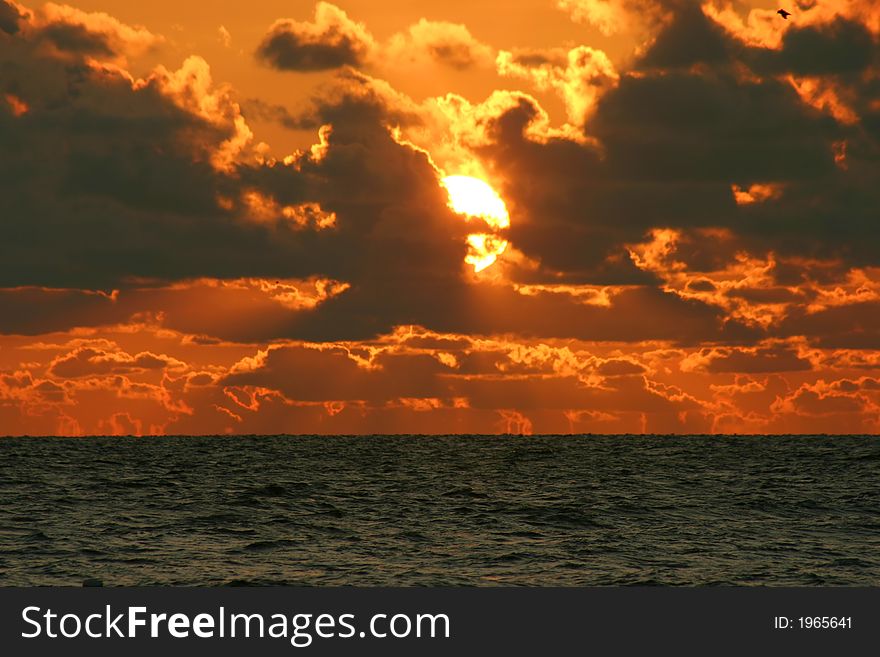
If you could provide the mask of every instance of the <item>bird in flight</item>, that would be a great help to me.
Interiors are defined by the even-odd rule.
[[[783,9],[779,9],[777,12],[783,19],[787,20],[791,13]]]

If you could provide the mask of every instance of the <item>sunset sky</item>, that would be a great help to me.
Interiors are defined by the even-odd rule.
[[[880,3],[873,0],[705,0],[401,0],[153,2],[76,0],[76,5],[0,2],[0,435],[354,433],[880,433]]]

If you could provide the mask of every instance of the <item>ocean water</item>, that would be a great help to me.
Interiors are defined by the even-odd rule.
[[[373,437],[267,437],[23,439],[0,439],[0,585],[79,585],[87,578],[99,578],[107,585],[725,585],[880,585],[880,437]]]

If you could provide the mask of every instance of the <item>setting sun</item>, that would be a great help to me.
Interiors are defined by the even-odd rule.
[[[485,181],[469,176],[447,176],[441,181],[449,195],[449,206],[455,212],[468,218],[475,217],[483,219],[487,225],[497,231],[510,227],[510,219],[505,203],[494,189]],[[468,236],[469,254],[464,260],[474,267],[475,272],[480,272],[492,265],[508,246],[508,241],[495,234],[476,233]]]
[[[499,229],[507,228],[510,224],[509,216],[505,203],[490,185],[484,181],[470,176],[448,176],[442,181],[449,194],[449,205],[456,213],[472,217],[481,217],[492,227]]]

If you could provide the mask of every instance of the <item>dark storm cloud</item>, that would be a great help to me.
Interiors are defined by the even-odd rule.
[[[589,408],[593,410],[619,410],[649,412],[675,411],[698,407],[692,400],[672,400],[647,387],[643,376],[619,376],[608,380],[600,387],[586,386],[575,376],[537,374],[533,376],[498,377],[495,368],[472,375],[464,375],[441,364],[437,359],[423,355],[380,355],[366,368],[358,365],[341,349],[318,350],[293,346],[272,349],[249,371],[230,374],[221,381],[225,386],[266,388],[279,391],[291,401],[311,403],[328,401],[363,402],[373,407],[401,399],[437,400],[466,399],[469,408],[487,410],[514,408],[521,410]]]
[[[543,293],[523,295],[495,285],[464,285],[455,275],[439,276],[417,271],[412,262],[402,263],[413,271],[411,278],[394,268],[403,264],[393,261],[384,271],[386,275],[370,277],[357,273],[353,287],[310,310],[289,308],[268,297],[249,291],[197,285],[171,290],[160,288],[121,291],[117,299],[91,310],[94,323],[78,324],[89,312],[77,310],[92,298],[72,300],[63,305],[58,297],[33,293],[17,307],[40,306],[55,319],[55,330],[125,321],[135,314],[162,315],[162,326],[185,334],[211,336],[233,342],[251,343],[293,338],[319,342],[366,339],[390,333],[396,326],[416,324],[455,334],[518,334],[534,337],[580,338],[586,340],[666,340],[687,345],[710,341],[739,343],[761,338],[761,333],[725,316],[718,308],[646,287],[623,290],[613,298],[610,306],[586,305],[564,294]],[[0,318],[0,332],[25,320]],[[39,326],[40,320],[28,320],[27,326]]]
[[[452,285],[442,288],[428,280],[416,278],[411,283],[406,281],[381,285],[363,285],[351,294],[341,295],[322,304],[315,312],[298,316],[287,330],[296,337],[309,340],[332,340],[355,339],[371,334],[382,334],[399,324],[420,324],[441,332],[489,335],[512,333],[529,337],[552,337],[602,341],[666,340],[689,345],[707,341],[730,342],[746,342],[759,338],[761,333],[727,317],[721,309],[649,287],[633,287],[622,290],[607,307],[583,304],[564,294],[542,293],[522,295],[504,287],[491,285]]]
[[[876,37],[860,22],[838,17],[833,22],[789,29],[784,35],[781,50],[752,48],[748,54],[757,70],[764,72],[814,76],[856,73],[863,71],[877,61],[879,51]]]
[[[371,370],[360,367],[343,349],[317,350],[305,347],[288,347],[270,350],[258,369],[251,372],[232,374],[224,379],[223,384],[241,386],[248,385],[267,386],[280,391],[288,397],[299,401],[352,400],[364,400],[378,402],[397,397],[449,397],[452,388],[437,375],[451,370],[430,356],[397,356],[385,354],[379,357]],[[300,376],[291,376],[292,371]]]
[[[654,277],[635,268],[624,248],[620,224],[608,220],[599,207],[593,207],[604,188],[601,179],[603,175],[602,155],[599,150],[558,138],[541,143],[528,139],[523,132],[538,117],[538,108],[522,98],[516,106],[505,112],[492,122],[493,144],[483,149],[480,154],[503,168],[508,184],[502,194],[517,210],[509,232],[511,242],[528,256],[539,259],[543,266],[538,272],[516,272],[516,279],[522,282],[554,281],[571,283],[592,282],[603,284],[641,284],[654,282]]]
[[[276,123],[292,130],[299,130],[316,128],[315,121],[308,117],[293,114],[284,106],[268,103],[257,98],[252,98],[242,103],[242,113],[245,118]]]
[[[601,140],[602,152],[565,141],[534,142],[522,135],[529,116],[525,108],[514,109],[499,119],[495,145],[484,152],[504,168],[509,184],[504,193],[518,210],[509,235],[519,249],[572,279],[604,284],[648,282],[647,275],[634,269],[624,245],[642,241],[651,226],[700,227],[736,225],[744,211],[735,205],[730,186],[737,181],[804,181],[805,191],[825,176],[837,176],[830,141],[840,133],[832,120],[804,106],[791,87],[772,80],[741,85],[734,77],[701,76],[671,71],[661,76],[627,77],[602,100],[587,128]]]
[[[748,288],[744,287],[732,290],[727,293],[728,297],[746,300],[753,303],[764,304],[769,304],[790,303],[804,300],[804,294],[794,291],[786,287],[758,288]],[[690,287],[694,290],[694,285]]]
[[[706,365],[700,369],[712,373],[749,373],[753,374],[779,372],[806,371],[812,369],[811,362],[799,356],[796,350],[786,346],[771,346],[754,349],[736,349],[702,350],[701,355],[706,358]]]
[[[114,55],[115,51],[106,35],[91,31],[83,25],[59,22],[47,24],[38,31],[38,37],[50,43],[60,50],[77,53],[99,55]]]
[[[76,286],[107,289],[131,277],[173,279],[211,275],[227,277],[247,272],[275,275],[292,270],[299,241],[290,230],[244,221],[217,204],[222,192],[236,193],[235,181],[213,168],[209,161],[213,151],[232,133],[182,109],[151,85],[135,90],[122,77],[104,76],[83,66],[12,60],[3,83],[29,103],[30,110],[20,118],[0,109],[0,167],[5,221],[11,226],[0,248],[0,285]]]
[[[876,320],[880,315],[880,304],[875,300],[831,307],[810,314],[801,308],[792,312],[774,332],[782,336],[809,336],[819,347],[834,349],[880,349],[880,323]]]
[[[25,40],[3,51],[5,76],[0,91],[17,93],[30,107],[24,115],[15,116],[5,102],[0,104],[0,180],[7,231],[0,249],[0,286],[39,285],[110,290],[134,278],[170,281],[203,277],[232,278],[244,276],[287,277],[322,275],[350,281],[357,290],[372,276],[375,286],[406,278],[423,281],[433,290],[454,284],[465,251],[463,225],[446,206],[446,197],[425,154],[396,143],[381,122],[382,108],[341,97],[335,104],[315,108],[314,123],[335,122],[325,156],[316,159],[307,154],[291,165],[218,168],[211,162],[227,140],[237,137],[230,120],[216,121],[181,106],[162,88],[161,79],[134,88],[125,78],[39,55]],[[257,217],[242,199],[252,190],[280,204],[320,203],[324,212],[337,214],[336,227],[324,230],[299,227],[271,208],[267,217]]]
[[[274,328],[305,340],[346,340],[387,333],[396,325],[419,324],[440,332],[487,335],[510,334],[534,337],[635,341],[657,339],[692,345],[705,341],[748,342],[760,337],[760,332],[746,327],[737,320],[727,318],[721,309],[651,287],[631,287],[622,290],[612,298],[610,307],[584,304],[566,294],[542,293],[522,295],[507,287],[488,284],[463,284],[455,277],[442,278],[422,275],[413,262],[408,265],[411,276],[397,280],[365,278],[353,290],[325,302],[313,312],[296,315],[289,324]],[[650,316],[650,323],[640,320]]]
[[[426,166],[425,155],[402,147],[391,139],[383,125],[391,119],[407,118],[406,108],[376,94],[361,76],[344,76],[348,94],[336,93],[315,102],[313,112],[320,122],[333,123],[326,157],[318,163],[304,163],[301,173],[318,182],[321,206],[336,213],[341,225],[350,226],[351,233],[337,236],[340,241],[353,238],[335,275],[352,282],[352,289],[321,304],[314,312],[292,314],[286,322],[264,323],[262,339],[284,335],[309,340],[355,340],[387,333],[398,325],[416,324],[447,332],[493,334],[514,332],[526,335],[630,340],[663,339],[693,343],[708,339],[743,341],[756,335],[735,321],[726,321],[720,309],[648,288],[633,288],[616,296],[611,308],[582,305],[566,295],[540,294],[525,297],[503,286],[467,284],[461,277],[465,223],[442,209],[446,195],[436,184],[435,172]],[[283,167],[242,170],[244,180],[257,182],[284,202],[288,180]],[[652,276],[635,268],[630,257],[604,260],[605,278],[631,283],[655,282]],[[496,127],[500,142],[522,131],[522,118],[515,113],[501,116]],[[567,141],[555,144],[589,166],[597,166],[597,155]],[[565,264],[547,258],[563,272],[562,282],[581,275],[578,267],[587,259],[582,252]],[[571,165],[552,156],[527,163],[535,168]],[[544,171],[548,193],[552,193],[552,172]],[[169,312],[166,319],[173,325],[176,313]],[[652,319],[648,324],[638,320],[648,314]],[[530,107],[517,110],[528,115]],[[549,222],[554,214],[544,213]]]
[[[599,374],[610,377],[638,375],[645,373],[645,367],[640,364],[624,359],[612,359],[602,363],[597,370]]]
[[[790,85],[771,79],[753,82],[740,81],[724,73],[704,75],[671,72],[661,76],[627,77],[603,101],[591,127],[607,149],[607,164],[614,178],[679,185],[670,200],[688,206],[719,208],[700,193],[699,183],[714,183],[725,186],[728,199],[731,182],[756,180],[785,181],[819,177],[835,171],[829,140],[842,135],[833,121],[804,106]],[[692,209],[688,213],[694,221],[699,211]]]
[[[780,52],[748,48],[705,16],[696,3],[670,3],[671,17],[630,73],[624,73],[617,87],[603,95],[584,129],[598,140],[599,147],[551,139],[538,142],[524,135],[524,129],[537,113],[525,103],[496,119],[495,141],[482,153],[506,173],[505,196],[518,211],[509,233],[515,246],[547,267],[547,280],[555,279],[560,271],[576,280],[606,284],[637,280],[636,272],[628,272],[625,245],[643,241],[651,227],[669,227],[686,231],[716,227],[732,229],[741,249],[815,258],[843,258],[852,265],[877,263],[880,226],[875,220],[880,195],[874,182],[880,174],[877,140],[865,131],[805,102],[787,78],[788,74],[860,71],[875,57],[876,44],[860,24],[839,20],[833,24],[790,31]],[[733,201],[732,184],[745,188],[754,183],[783,183],[781,194],[763,202],[739,206]],[[852,91],[869,128],[878,107],[862,81]],[[710,254],[715,249],[732,263],[737,251],[703,239],[704,258],[723,268],[723,260]],[[846,141],[848,160],[845,166],[835,156]],[[852,52],[843,46],[851,40]]]
[[[457,321],[462,332],[496,334],[510,331],[515,326],[520,334],[528,336],[573,337],[585,340],[616,341],[666,340],[682,344],[697,344],[708,341],[731,342],[750,342],[758,337],[760,333],[728,317],[721,309],[698,301],[685,299],[651,286],[624,287],[613,296],[609,306],[574,303],[563,294],[541,293],[516,299],[517,294],[488,286],[474,291],[473,308],[464,319],[451,318],[443,330],[454,331],[452,322]]]
[[[735,43],[727,36],[722,27],[707,19],[697,3],[680,2],[667,26],[662,29],[644,56],[640,59],[639,66],[646,68],[687,68],[695,64],[722,65],[729,63],[731,52],[737,49]]]
[[[162,370],[172,364],[172,360],[168,357],[145,352],[132,355],[119,351],[109,351],[88,347],[80,347],[71,352],[59,357],[52,361],[47,371],[51,376],[66,379],[99,376],[140,373],[153,370]]]
[[[236,136],[229,122],[211,120],[175,103],[158,79],[134,88],[126,78],[39,56],[23,41],[17,50],[4,53],[9,74],[2,83],[26,101],[30,110],[18,117],[0,103],[0,180],[7,231],[0,249],[0,286],[34,285],[96,289],[131,288],[138,280],[177,281],[182,279],[255,277],[278,278],[324,276],[350,283],[344,304],[333,305],[316,320],[304,313],[288,312],[285,333],[275,323],[250,332],[267,332],[277,337],[323,331],[361,337],[375,335],[398,323],[421,323],[452,311],[462,296],[466,225],[448,209],[446,195],[426,154],[395,141],[383,123],[394,112],[362,88],[362,81],[346,78],[352,89],[316,103],[304,121],[333,124],[319,155],[305,154],[289,164],[215,166],[213,159],[226,141]],[[295,225],[280,212],[280,206],[313,203],[335,218],[335,226],[321,230]],[[262,210],[250,208],[245,201],[253,191],[277,205]],[[31,331],[10,319],[7,331]],[[228,327],[214,327],[213,332],[225,333]]]
[[[9,34],[16,34],[19,30],[19,23],[21,16],[16,6],[3,0],[0,0],[0,30]]]
[[[299,22],[291,20],[279,20],[270,29],[257,48],[257,57],[269,65],[280,70],[311,72],[364,64],[373,46],[372,38],[364,28],[350,19],[343,11],[328,3],[318,3],[314,22]]]
[[[336,213],[338,229],[332,231],[332,244],[323,252],[328,262],[320,262],[323,273],[352,283],[352,288],[339,297],[324,302],[314,313],[303,314],[291,327],[295,335],[323,339],[330,335],[357,338],[381,333],[398,324],[429,322],[445,313],[456,312],[466,288],[462,275],[467,226],[447,208],[446,192],[438,185],[437,174],[425,153],[396,143],[384,125],[389,110],[355,90],[351,96],[344,95],[332,103],[322,102],[315,107],[321,122],[332,123],[325,155],[318,161],[303,161],[297,173],[308,181],[310,192],[324,210]],[[289,175],[284,166],[241,169],[243,181],[256,183],[283,202],[288,202]]]
[[[125,321],[130,314],[120,310],[109,296],[78,290],[45,290],[34,288],[0,289],[0,306],[4,310],[0,314],[0,334],[36,335],[58,331],[64,331],[79,326],[97,326]]]
[[[354,129],[355,125],[370,133],[387,125],[410,126],[422,124],[422,120],[416,107],[402,97],[394,97],[376,88],[376,81],[368,76],[352,69],[343,69],[335,74],[329,83],[321,85],[316,93],[295,109],[268,103],[258,99],[249,99],[243,103],[243,114],[262,120],[274,122],[292,130],[317,130],[324,125],[332,125],[337,129]]]
[[[189,216],[190,226],[218,211],[213,197],[221,182],[206,163],[193,161],[206,155],[204,150],[198,155],[178,141],[183,134],[193,135],[209,143],[218,143],[225,135],[175,105],[152,85],[136,91],[121,76],[103,75],[80,63],[62,63],[41,55],[24,39],[3,50],[4,77],[0,91],[17,93],[30,108],[22,117],[0,110],[0,170],[7,237],[0,248],[0,284],[105,287],[129,275],[148,275],[147,262],[183,260],[178,250],[167,249],[167,237],[173,236],[177,220]]]
[[[359,65],[362,61],[362,52],[346,36],[328,43],[304,41],[303,37],[288,27],[275,27],[258,47],[258,56],[275,68],[283,70],[306,71],[317,71],[337,68],[347,65]]]

